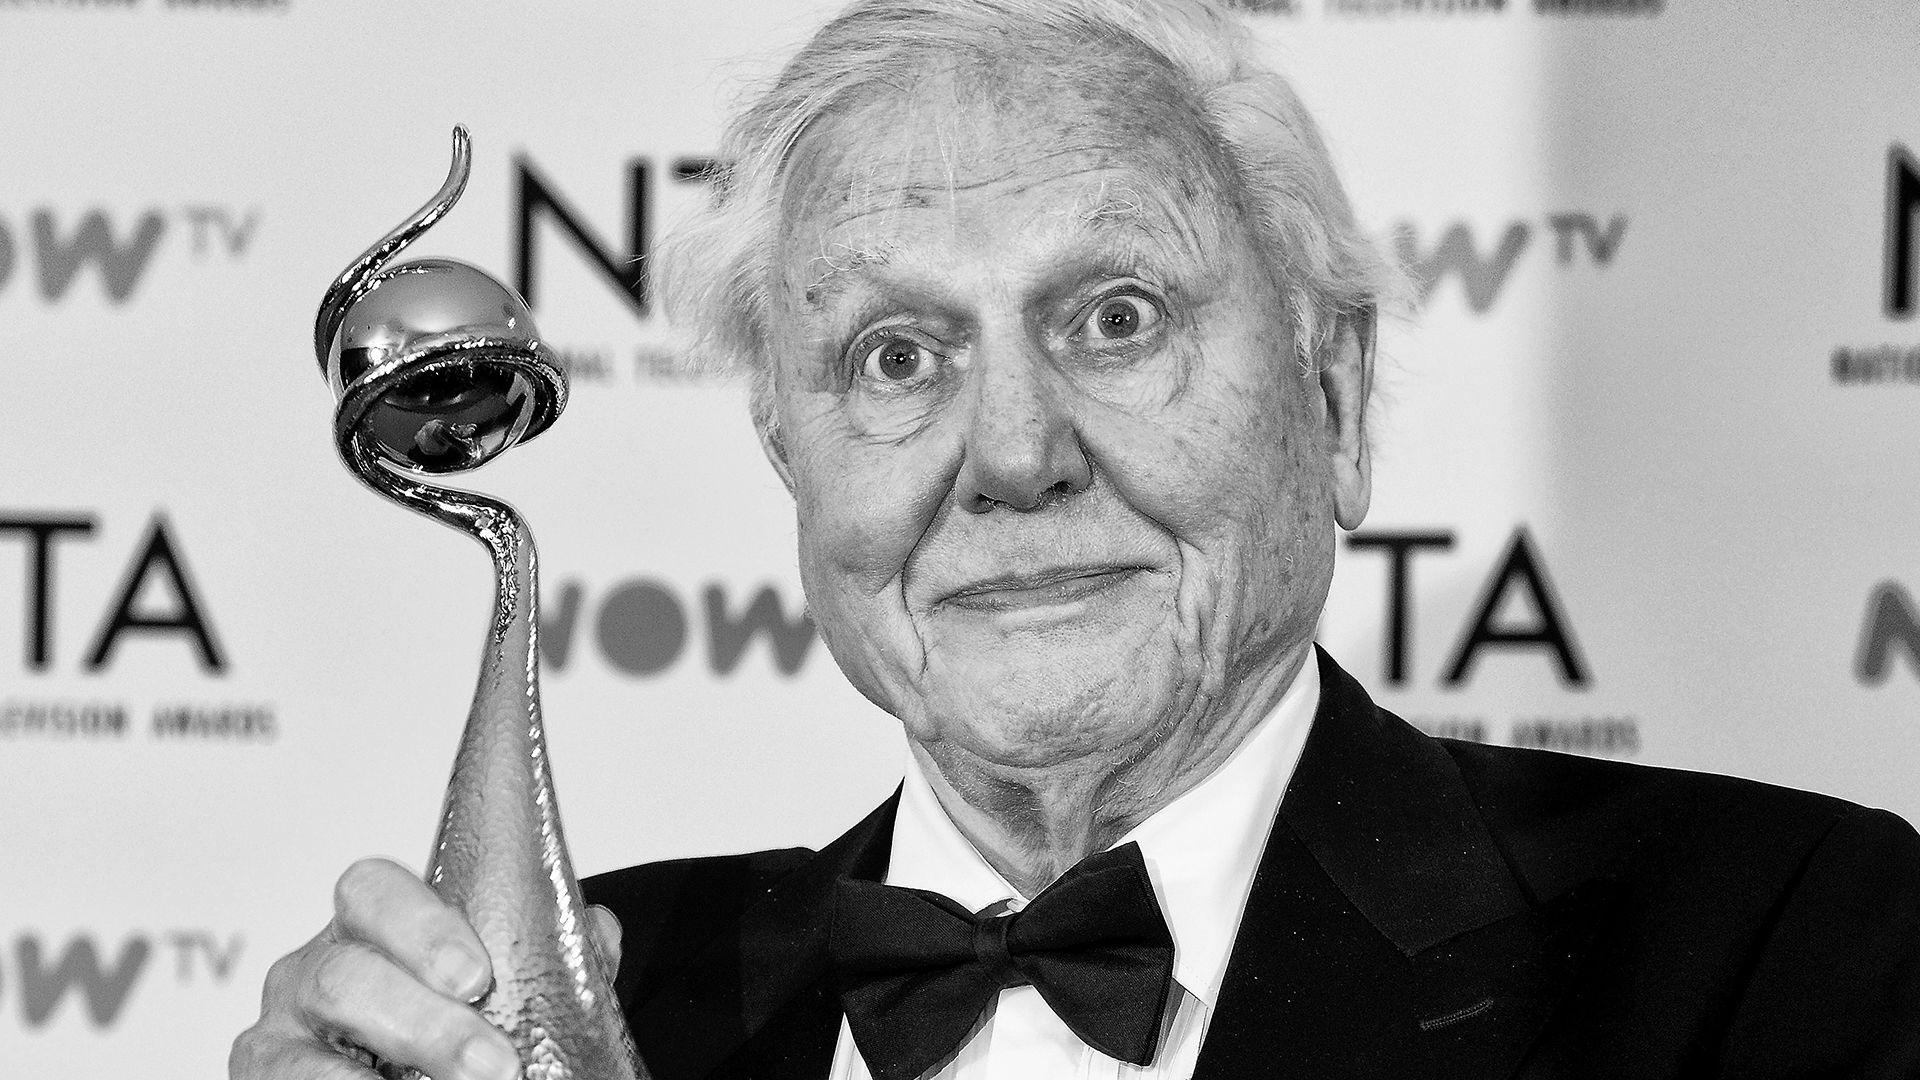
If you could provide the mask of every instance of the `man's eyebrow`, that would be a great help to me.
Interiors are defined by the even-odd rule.
[[[834,243],[828,245],[809,262],[809,270],[818,274],[803,292],[804,299],[811,308],[818,310],[826,305],[831,298],[852,283],[851,275],[869,266],[886,264],[889,254],[884,245],[872,248],[858,247],[843,243]]]

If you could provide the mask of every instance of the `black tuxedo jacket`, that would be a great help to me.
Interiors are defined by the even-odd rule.
[[[1428,738],[1373,704],[1358,685],[1321,653],[1322,702],[1258,870],[1195,1077],[1920,1077],[1920,837],[1900,818],[1826,797],[1714,776]],[[824,949],[835,878],[883,876],[896,804],[891,800],[824,850],[791,849],[639,866],[588,880],[588,899],[612,907],[625,929],[616,989],[644,1059],[659,1080],[826,1077],[842,1017]]]

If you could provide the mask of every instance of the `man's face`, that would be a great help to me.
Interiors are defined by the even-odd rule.
[[[1016,768],[1144,754],[1177,732],[1216,722],[1245,682],[1300,654],[1310,639],[1331,576],[1334,509],[1364,512],[1364,454],[1342,451],[1340,406],[1294,354],[1293,325],[1214,157],[1184,107],[1153,79],[1117,80],[1094,99],[1036,70],[1005,70],[985,89],[940,77],[827,118],[797,148],[775,267],[768,339],[776,383],[769,448],[796,496],[801,570],[813,617],[847,676],[939,761],[955,754]]]

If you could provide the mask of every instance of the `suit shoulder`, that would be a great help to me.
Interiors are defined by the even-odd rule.
[[[1439,740],[1458,767],[1484,818],[1512,860],[1548,889],[1559,879],[1597,872],[1623,877],[1653,874],[1752,886],[1769,879],[1783,885],[1827,841],[1869,844],[1920,858],[1914,830],[1896,815],[1820,794],[1735,777],[1535,750]]]
[[[728,855],[691,857],[647,863],[597,874],[581,880],[590,902],[618,907],[636,895],[689,888],[712,889],[745,889],[752,891],[771,883],[816,854],[812,848],[791,847]]]
[[[622,925],[623,952],[653,954],[661,942],[703,939],[726,925],[755,898],[772,888],[779,880],[814,856],[812,848],[794,847],[731,855],[677,859],[643,864],[595,875],[581,881],[586,902],[610,908]]]
[[[1828,824],[1863,807],[1831,796],[1726,775],[1662,767],[1544,750],[1508,747],[1440,739],[1440,743],[1455,760],[1470,787],[1483,799],[1558,817],[1583,812],[1619,812],[1630,805],[1650,814],[1689,814],[1735,811]]]

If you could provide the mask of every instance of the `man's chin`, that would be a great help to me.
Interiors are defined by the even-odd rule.
[[[1089,588],[1068,589],[1060,596],[1002,606],[940,604],[915,621],[928,652],[918,691],[932,718],[937,739],[958,735],[981,756],[1009,766],[1044,766],[1064,758],[1116,750],[1175,717],[1192,657],[1181,653],[1167,576],[1142,572]]]
[[[1178,718],[1182,697],[1174,661],[1152,646],[1116,650],[1110,638],[1096,648],[1010,649],[999,655],[973,655],[967,664],[936,673],[940,683],[928,700],[938,739],[964,744],[971,754],[1011,768],[1045,767],[1092,755],[1110,757],[1146,740]]]

